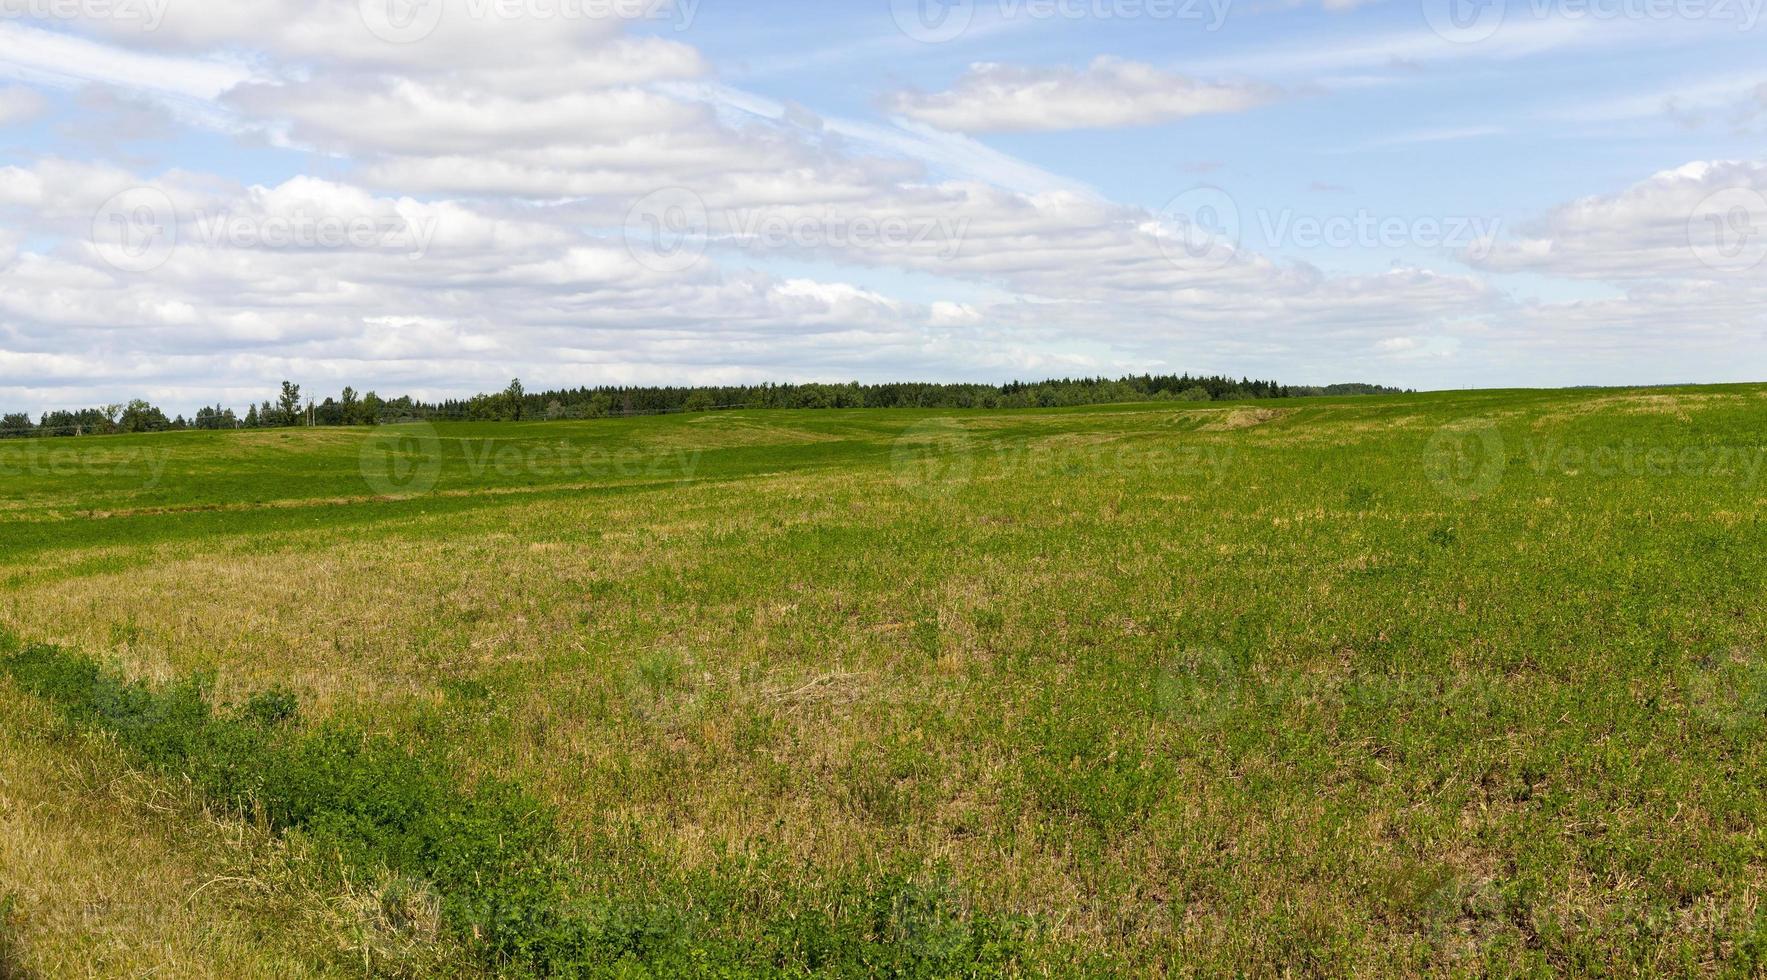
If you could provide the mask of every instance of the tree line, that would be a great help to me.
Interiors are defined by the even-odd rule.
[[[0,413],[0,437],[62,436],[190,430],[274,428],[301,426],[363,426],[422,420],[515,421],[545,419],[579,419],[735,409],[925,408],[930,409],[1045,408],[1145,401],[1208,401],[1402,393],[1402,389],[1366,384],[1292,386],[1270,381],[1209,376],[1143,374],[1118,378],[1071,378],[997,385],[961,383],[775,384],[724,386],[603,386],[528,392],[518,379],[499,392],[429,403],[406,395],[391,400],[346,386],[338,395],[319,399],[303,396],[302,386],[285,380],[276,396],[248,407],[243,414],[223,405],[201,407],[191,418],[172,416],[144,400],[71,411],[47,411],[34,423],[27,413]]]

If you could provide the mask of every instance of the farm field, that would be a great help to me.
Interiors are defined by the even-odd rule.
[[[270,430],[0,443],[0,976],[687,976],[1756,975],[1767,965],[1767,385],[1633,390],[1511,391],[1008,411],[757,411],[593,421]]]

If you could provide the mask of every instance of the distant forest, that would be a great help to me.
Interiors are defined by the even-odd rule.
[[[144,400],[71,411],[46,412],[34,423],[27,413],[0,413],[0,438],[301,426],[363,426],[421,420],[507,421],[594,418],[738,409],[925,408],[937,409],[1041,408],[1146,401],[1208,401],[1402,393],[1401,389],[1372,385],[1290,386],[1271,381],[1191,376],[1187,374],[1046,380],[998,385],[911,383],[865,384],[770,384],[717,387],[597,387],[528,393],[517,379],[501,392],[432,403],[405,397],[386,399],[347,387],[338,395],[317,400],[303,395],[301,385],[285,381],[276,397],[249,407],[243,414],[221,405],[199,409],[192,418],[172,417]]]

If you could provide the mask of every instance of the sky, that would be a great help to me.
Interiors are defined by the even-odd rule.
[[[529,390],[586,385],[915,380],[983,381],[1190,371],[1316,384],[1356,381],[1424,388],[1767,381],[1767,0],[368,0],[0,0],[0,411],[41,411],[147,398],[171,411],[262,401],[286,377],[323,396],[345,387],[433,398],[499,389],[518,376]]]

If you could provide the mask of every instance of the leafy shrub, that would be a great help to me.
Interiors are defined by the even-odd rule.
[[[296,697],[290,692],[279,689],[272,689],[253,696],[246,704],[242,712],[243,718],[263,726],[275,726],[293,718],[299,709]]]

